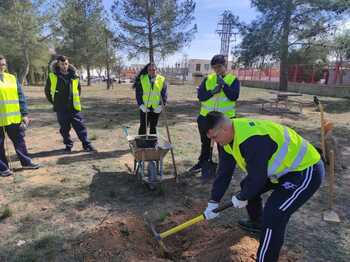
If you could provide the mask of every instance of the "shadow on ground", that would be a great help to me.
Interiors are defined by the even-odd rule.
[[[86,161],[95,160],[107,159],[112,158],[117,158],[129,153],[130,153],[130,149],[126,149],[122,150],[117,150],[105,152],[87,153],[85,153],[77,155],[70,155],[62,157],[57,160],[57,164],[60,165],[64,165],[74,163],[78,163]]]

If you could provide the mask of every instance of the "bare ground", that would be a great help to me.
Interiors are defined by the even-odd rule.
[[[195,121],[198,111],[194,86],[171,86],[168,110],[170,128],[175,148],[175,155],[182,183],[176,184],[171,180],[163,182],[161,190],[151,192],[131,175],[125,165],[132,166],[133,160],[121,127],[130,125],[130,131],[136,133],[138,125],[138,115],[133,92],[128,85],[121,85],[109,91],[99,86],[84,88],[83,102],[89,136],[99,152],[95,154],[84,153],[77,139],[72,154],[64,153],[54,113],[44,98],[42,87],[29,87],[25,89],[33,122],[26,135],[27,144],[34,160],[43,164],[44,168],[34,171],[21,171],[19,163],[15,159],[13,148],[10,144],[10,152],[16,176],[12,178],[2,178],[0,186],[0,206],[8,205],[12,212],[11,216],[0,221],[0,261],[164,261],[168,260],[179,261],[253,261],[258,243],[254,236],[246,234],[237,228],[236,223],[238,219],[245,216],[245,212],[232,209],[225,211],[219,219],[210,223],[204,222],[166,239],[165,243],[173,251],[169,258],[162,257],[157,244],[144,226],[143,215],[145,211],[151,212],[158,230],[164,230],[194,216],[202,211],[209,196],[210,185],[202,185],[196,177],[187,175],[185,171],[196,161],[199,153],[199,138]],[[342,219],[340,225],[322,221],[322,211],[326,208],[327,188],[323,187],[310,201],[293,216],[289,224],[285,245],[280,261],[350,261],[350,211],[349,199],[350,173],[348,169],[337,173],[337,196],[335,209]],[[262,114],[260,103],[274,96],[268,91],[243,87],[237,110],[241,116],[271,119],[296,128],[304,137],[317,144],[319,140],[319,114],[312,104],[312,97],[305,95],[298,99],[304,103],[303,115],[290,115]],[[350,102],[345,100],[322,97],[327,115],[335,124],[335,134],[340,143],[346,162],[350,154]],[[226,200],[237,190],[241,174],[237,171],[230,190],[225,195]],[[166,175],[173,173],[169,154],[166,158]],[[160,132],[165,136],[164,119],[160,119]]]

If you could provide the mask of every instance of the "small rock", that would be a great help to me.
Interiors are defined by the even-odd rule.
[[[16,246],[20,247],[21,246],[25,244],[27,242],[23,240],[18,240],[18,243],[17,241]]]

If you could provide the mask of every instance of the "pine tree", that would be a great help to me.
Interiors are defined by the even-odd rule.
[[[197,30],[196,24],[192,25],[194,17],[195,4],[193,0],[185,0],[181,1],[177,0],[122,0],[115,1],[112,7],[112,14],[114,19],[118,25],[119,34],[118,38],[122,47],[128,51],[130,57],[134,57],[143,54],[149,54],[149,61],[154,61],[155,54],[164,57],[174,53],[188,44],[193,38]]]
[[[20,1],[16,0],[5,0],[0,2],[0,53],[6,56],[9,64],[9,68],[12,72],[17,73],[18,81],[22,83],[27,75],[30,67],[35,62],[36,66],[45,65],[47,60],[49,57],[49,50],[47,41],[49,32],[46,28],[52,21],[52,14],[47,7],[47,2],[42,0],[24,0]]]
[[[261,15],[258,19],[252,22],[246,29],[242,43],[242,51],[243,59],[246,63],[250,60],[265,56],[270,56],[278,58],[280,62],[280,78],[279,89],[283,91],[288,90],[288,62],[289,50],[297,45],[301,46],[322,36],[327,35],[337,20],[350,9],[349,0],[307,0],[303,1],[295,0],[287,0],[283,1],[277,0],[252,0],[252,6],[257,8]]]
[[[102,4],[102,0],[63,0],[62,3],[60,17],[61,30],[59,34],[59,45],[57,49],[58,52],[69,57],[74,64],[78,66],[83,66],[87,71],[88,85],[90,85],[91,78],[90,71],[94,67],[94,63],[104,50],[104,30],[106,26],[106,21],[104,15],[105,11]]]

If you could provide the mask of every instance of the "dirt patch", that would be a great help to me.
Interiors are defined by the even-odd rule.
[[[171,253],[166,259],[162,255],[160,248],[144,224],[143,218],[132,215],[128,215],[118,219],[115,218],[108,220],[83,236],[79,239],[77,244],[74,245],[76,258],[86,261],[111,261],[117,259],[120,261],[199,261],[207,262],[218,261],[223,262],[227,261],[234,262],[253,262],[256,258],[256,253],[258,246],[258,240],[242,231],[235,226],[214,226],[214,223],[203,222],[195,225],[164,240],[165,244]],[[157,230],[163,231],[181,223],[190,218],[189,214],[183,211],[177,211],[172,213],[162,222],[157,226]],[[283,250],[279,261],[284,262],[300,261],[298,254]]]

